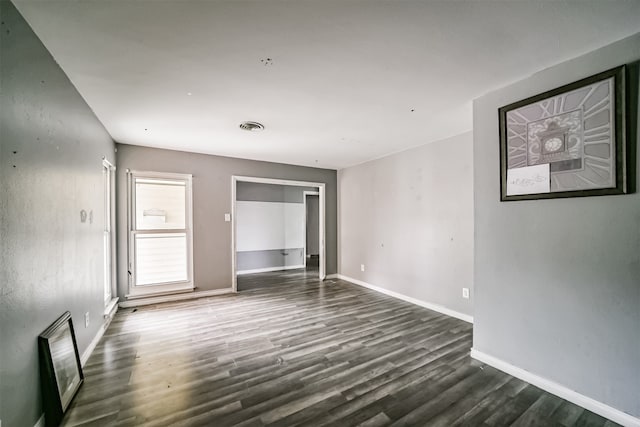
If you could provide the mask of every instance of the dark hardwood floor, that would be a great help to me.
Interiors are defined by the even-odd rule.
[[[385,425],[468,426],[612,426],[616,424],[470,358],[472,325],[339,280],[318,281],[315,271],[295,270],[241,277],[245,291],[235,294],[119,311],[85,367],[86,380],[65,419],[64,425],[105,426],[294,426],[381,426]]]
[[[299,269],[283,271],[278,271],[265,273],[242,275],[237,276],[237,287],[238,291],[243,291],[267,287],[276,285],[295,284],[299,279],[308,280],[317,279],[319,274],[319,260],[317,256],[313,256],[305,259],[306,269]]]

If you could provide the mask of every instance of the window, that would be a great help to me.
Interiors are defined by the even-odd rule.
[[[115,262],[115,253],[114,214],[113,193],[115,178],[114,172],[116,168],[109,162],[103,159],[103,181],[104,203],[104,223],[103,242],[104,264],[104,300],[105,306],[110,303],[115,294]]]
[[[153,294],[193,290],[192,265],[191,175],[154,173],[150,172],[130,172],[129,177],[130,198],[129,211],[130,234],[129,239],[129,262],[130,296],[141,296]]]

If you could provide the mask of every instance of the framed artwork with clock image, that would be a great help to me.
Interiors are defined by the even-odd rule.
[[[629,153],[627,136],[626,65],[618,67],[524,100],[499,108],[501,172],[501,201],[603,195],[629,193],[627,159]]]

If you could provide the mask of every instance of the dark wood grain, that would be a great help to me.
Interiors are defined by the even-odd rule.
[[[318,281],[317,271],[293,270],[238,277],[242,293],[119,311],[85,367],[85,383],[64,420],[66,426],[297,426],[397,426],[416,425],[439,426],[547,426],[612,426],[616,424],[470,358],[473,325],[339,280]]]

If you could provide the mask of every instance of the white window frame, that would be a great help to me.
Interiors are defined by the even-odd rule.
[[[169,173],[146,171],[127,171],[128,202],[128,266],[129,290],[128,299],[142,297],[185,292],[193,292],[195,288],[193,278],[193,244],[192,191],[192,174]],[[187,280],[183,281],[169,282],[136,286],[136,279],[135,238],[137,234],[170,234],[185,233],[187,241]],[[136,179],[145,179],[169,181],[180,181],[185,183],[185,229],[166,229],[136,230],[136,212],[135,187]]]
[[[115,297],[116,293],[116,246],[115,199],[115,175],[116,167],[104,158],[102,162],[103,168],[104,213],[104,220],[103,239],[108,239],[109,247],[104,254],[104,306],[108,306]]]

